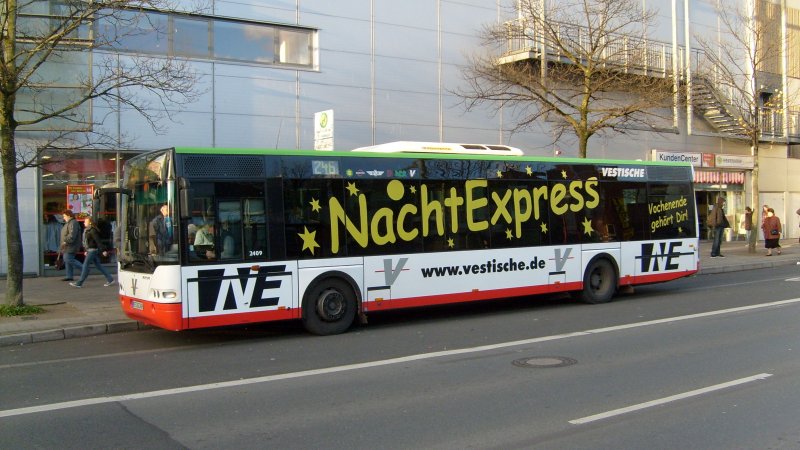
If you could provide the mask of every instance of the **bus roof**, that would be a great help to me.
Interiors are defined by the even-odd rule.
[[[476,153],[439,153],[429,152],[425,153],[411,152],[351,151],[329,151],[285,149],[245,148],[210,147],[173,147],[176,153],[183,154],[228,155],[263,155],[286,156],[345,157],[397,158],[444,159],[506,160],[521,161],[536,161],[567,164],[610,164],[633,165],[668,166],[692,166],[687,162],[647,161],[639,160],[599,159],[542,156],[534,155],[510,155],[506,153],[498,154]]]

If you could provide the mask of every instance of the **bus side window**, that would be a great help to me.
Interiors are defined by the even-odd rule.
[[[264,259],[267,257],[266,238],[266,216],[263,198],[244,198],[243,201],[242,213],[243,247],[245,259]]]

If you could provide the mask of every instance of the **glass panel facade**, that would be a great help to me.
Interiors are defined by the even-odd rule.
[[[270,27],[225,21],[215,21],[214,26],[214,57],[220,59],[266,63],[273,63],[275,50],[274,38],[275,30]]]
[[[174,20],[172,29],[173,45],[173,51],[176,55],[208,58],[211,54],[209,38],[209,33],[210,21],[207,19],[200,19],[176,17]]]
[[[60,150],[44,153],[41,171],[41,185],[43,217],[43,261],[45,268],[53,268],[59,247],[60,230],[63,224],[61,213],[68,208],[74,210],[79,221],[93,213],[93,205],[91,199],[91,193],[98,188],[110,183],[117,183],[119,170],[127,159],[134,154],[128,153],[93,151],[66,154]],[[116,209],[114,205],[106,205],[106,210],[97,215],[97,224],[103,240],[103,245],[110,249],[117,248],[113,238],[116,227]],[[100,257],[104,263],[116,263],[116,252],[110,251],[108,257]],[[77,258],[81,259],[83,255],[79,254]]]
[[[100,47],[122,52],[213,59],[271,65],[287,65],[314,68],[314,30],[260,23],[248,22],[197,15],[178,15],[155,12],[144,12],[124,11],[98,20],[96,41]]]

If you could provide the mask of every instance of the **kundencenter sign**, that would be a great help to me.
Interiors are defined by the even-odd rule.
[[[754,166],[754,160],[752,156],[746,155],[715,154],[692,152],[678,152],[660,151],[653,148],[651,156],[652,161],[667,162],[687,162],[696,167],[736,168],[741,169],[752,169]]]

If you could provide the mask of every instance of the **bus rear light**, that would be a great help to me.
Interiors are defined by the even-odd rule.
[[[472,292],[479,292],[480,290],[476,288],[474,288],[473,287]]]

